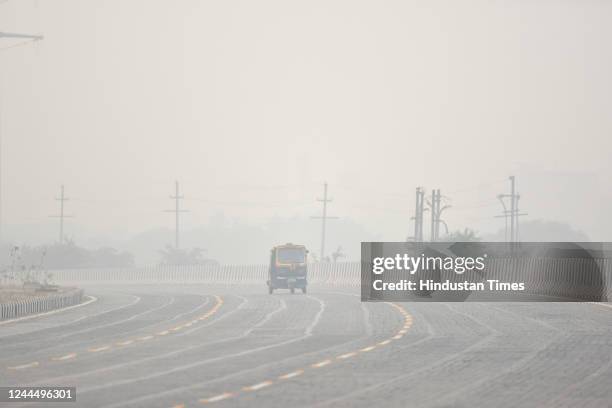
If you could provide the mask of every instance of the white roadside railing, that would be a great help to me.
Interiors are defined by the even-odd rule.
[[[50,294],[43,296],[32,297],[31,299],[26,299],[4,303],[0,303],[0,320],[10,319],[33,314],[40,313],[75,305],[81,303],[83,299],[83,289],[70,289],[62,292]]]
[[[530,292],[549,296],[576,297],[587,300],[612,300],[612,259],[606,258],[587,259],[579,258],[543,258],[518,258],[492,259],[488,265],[486,275],[480,279],[497,279],[508,282],[525,282]],[[237,284],[264,284],[268,278],[268,265],[215,265],[161,266],[124,268],[105,268],[60,270],[52,271],[52,279],[63,285],[76,285],[82,283],[197,283],[230,285]],[[338,286],[359,287],[361,283],[360,262],[342,262],[340,263],[318,263],[308,265],[308,283]],[[442,276],[451,280],[464,280],[467,276],[446,272]],[[396,279],[406,279],[399,272]]]

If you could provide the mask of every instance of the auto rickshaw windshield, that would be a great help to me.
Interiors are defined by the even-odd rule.
[[[302,248],[278,248],[277,251],[277,262],[282,264],[299,263],[305,263],[305,250]]]

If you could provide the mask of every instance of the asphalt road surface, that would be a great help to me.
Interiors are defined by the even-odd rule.
[[[126,286],[86,286],[87,305],[34,318],[0,324],[0,386],[77,386],[77,402],[46,404],[53,407],[162,407],[211,405],[217,407],[370,407],[374,406],[393,407],[612,407],[612,309],[609,304],[567,303],[361,303],[355,290],[311,286],[308,295],[280,292],[268,296],[265,285],[224,287],[192,285]],[[0,406],[42,406],[34,403],[8,404]]]

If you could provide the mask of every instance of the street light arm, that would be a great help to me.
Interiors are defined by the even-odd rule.
[[[45,37],[41,35],[22,34],[18,33],[16,33],[0,32],[0,38],[16,38],[31,39],[36,41],[41,40]]]

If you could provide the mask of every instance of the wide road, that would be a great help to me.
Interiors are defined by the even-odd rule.
[[[373,407],[518,407],[612,407],[612,309],[609,304],[567,303],[361,303],[355,290],[313,286],[307,295],[282,293],[267,295],[265,286],[220,287],[191,285],[128,286],[86,286],[88,304],[30,319],[0,324],[0,386],[51,385],[77,386],[77,403],[55,404],[50,406],[115,407],[194,407],[208,405],[221,407]],[[12,406],[41,406],[31,403]]]

